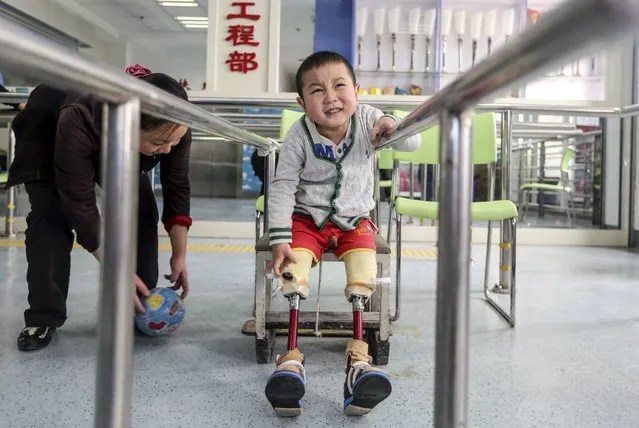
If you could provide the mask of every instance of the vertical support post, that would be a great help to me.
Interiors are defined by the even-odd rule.
[[[511,160],[512,138],[512,110],[506,110],[502,115],[501,148],[501,200],[507,200],[511,198]],[[511,258],[512,238],[509,225],[509,220],[502,220],[500,223],[500,263],[499,284],[494,291],[501,292],[507,292],[511,286],[510,282],[511,278]]]
[[[438,428],[461,428],[467,426],[468,357],[470,240],[471,230],[470,212],[472,181],[471,142],[472,111],[442,111],[440,118],[440,157],[441,161],[439,219],[439,252],[437,274],[436,343],[436,361],[434,399],[434,426]]]
[[[5,217],[5,237],[9,237],[11,238],[16,236],[15,229],[16,186],[11,186],[7,191],[6,209],[7,209]],[[9,139],[7,158],[7,171],[15,158],[15,135],[12,130],[12,125],[11,121],[8,125]]]
[[[269,216],[268,195],[269,197],[270,186],[275,176],[276,164],[276,151],[270,151],[266,157],[265,162],[265,171],[264,194],[264,211],[263,215],[264,233],[266,235],[269,231],[269,222],[268,220]]]
[[[118,105],[112,104],[107,106],[102,152],[102,172],[103,194],[101,282],[100,313],[95,415],[95,428],[118,428],[131,426],[133,326],[134,308],[133,302],[135,265],[137,245],[136,239],[130,238],[137,236],[139,164],[140,102],[136,99]]]

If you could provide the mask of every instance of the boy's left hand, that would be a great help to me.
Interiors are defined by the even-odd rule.
[[[370,136],[374,146],[378,147],[379,144],[382,137],[394,127],[396,123],[392,118],[384,116],[377,120],[373,127],[371,131],[371,136]]]

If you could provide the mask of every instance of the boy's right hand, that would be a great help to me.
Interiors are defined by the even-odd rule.
[[[295,257],[289,244],[287,243],[283,243],[281,244],[277,244],[272,247],[272,255],[273,260],[269,266],[273,271],[276,277],[281,277],[281,269],[290,263],[296,263],[297,261],[296,257]]]

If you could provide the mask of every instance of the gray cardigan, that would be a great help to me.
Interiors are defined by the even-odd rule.
[[[291,229],[293,212],[310,215],[320,230],[330,220],[343,230],[353,230],[362,219],[367,218],[375,206],[373,194],[374,186],[374,166],[373,157],[375,148],[370,138],[370,133],[376,121],[384,115],[382,111],[369,105],[359,104],[351,121],[350,146],[340,159],[335,161],[319,156],[313,142],[322,140],[313,122],[305,116],[291,127],[283,142],[275,177],[269,189],[268,204],[269,237],[270,245],[293,242]],[[394,144],[392,148],[399,151],[415,151],[420,145],[420,134]],[[388,116],[398,121],[394,116]]]

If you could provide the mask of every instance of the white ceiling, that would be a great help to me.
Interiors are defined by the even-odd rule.
[[[185,29],[175,18],[179,16],[187,16],[208,17],[208,0],[194,0],[200,5],[196,7],[161,7],[156,0],[74,0],[78,7],[84,9],[86,13],[93,15],[102,21],[115,28],[123,36],[137,44],[147,46],[157,52],[164,52],[172,48],[186,46],[204,48],[206,43],[206,29]]]
[[[203,32],[203,30],[186,30],[176,21],[175,16],[192,16],[207,17],[208,0],[192,0],[198,3],[200,7],[162,7],[154,0],[75,0],[78,5],[112,25],[126,35],[131,37],[143,33]]]

